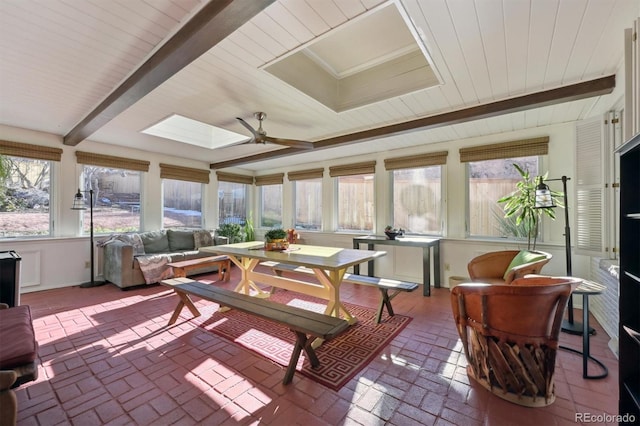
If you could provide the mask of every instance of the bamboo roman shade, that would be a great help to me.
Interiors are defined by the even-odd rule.
[[[150,162],[148,161],[98,154],[80,151],[76,151],[77,162],[80,164],[92,165],[101,167],[122,169],[148,172],[149,170]]]
[[[355,175],[366,174],[371,174],[375,172],[376,161],[365,162],[357,163],[335,166],[329,168],[329,172],[331,177],[335,177]]]
[[[251,176],[222,172],[218,171],[216,173],[218,181],[231,182],[235,183],[248,184],[250,185],[253,184],[254,178]]]
[[[448,151],[441,151],[437,152],[422,154],[400,157],[390,158],[384,160],[386,170],[393,170],[413,168],[423,167],[446,164],[448,153]]]
[[[255,176],[255,185],[257,186],[270,185],[283,184],[284,177],[284,173],[280,173],[276,174],[267,175],[259,176]]]
[[[64,151],[60,148],[49,147],[2,140],[0,140],[0,154],[3,155],[27,158],[40,160],[61,161],[61,156]]]
[[[316,168],[314,169],[310,169],[291,172],[288,172],[288,180],[291,181],[322,178],[324,173],[324,168]]]
[[[465,148],[459,150],[461,162],[467,162],[489,160],[540,155],[544,155],[548,154],[549,136],[522,140]]]
[[[206,169],[206,170],[172,165],[160,163],[160,177],[166,179],[171,179],[178,180],[208,184],[210,180],[210,170]]]

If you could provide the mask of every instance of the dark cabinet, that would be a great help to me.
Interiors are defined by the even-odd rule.
[[[619,414],[633,414],[636,419],[640,418],[640,133],[619,148],[620,158],[620,276],[619,309],[620,320],[619,335]]]

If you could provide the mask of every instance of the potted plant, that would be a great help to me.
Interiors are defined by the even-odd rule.
[[[219,226],[219,227],[216,231],[218,235],[223,236],[228,238],[228,243],[230,244],[242,242],[244,241],[244,236],[242,231],[242,227],[238,224],[231,223],[227,223]]]
[[[505,219],[513,219],[515,216],[515,226],[523,230],[527,238],[527,249],[535,251],[540,220],[543,213],[555,221],[555,213],[552,207],[540,208],[536,208],[535,194],[539,179],[532,179],[528,171],[523,169],[516,164],[512,164],[516,169],[522,178],[516,185],[516,189],[512,193],[501,198],[497,202],[500,204],[504,203],[503,209]],[[560,207],[564,207],[562,203],[562,193],[551,190],[551,195],[554,201],[554,204]],[[540,179],[546,179],[547,173]]]
[[[288,248],[289,244],[288,240],[286,239],[287,235],[286,231],[281,228],[275,228],[266,232],[264,237],[266,250],[285,250]]]

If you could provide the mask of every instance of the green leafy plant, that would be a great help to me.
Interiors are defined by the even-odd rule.
[[[285,239],[287,235],[285,230],[281,228],[275,228],[266,232],[264,238],[266,242],[271,242],[275,240]]]
[[[254,241],[255,239],[255,231],[251,212],[246,220],[243,229],[244,234],[245,238],[245,241]]]
[[[515,217],[515,226],[523,231],[527,238],[527,250],[535,250],[538,235],[539,223],[543,213],[555,221],[555,213],[553,208],[535,208],[535,193],[539,180],[531,177],[528,170],[524,170],[516,164],[512,164],[516,169],[522,178],[516,185],[516,189],[510,194],[501,198],[497,202],[503,205],[504,217],[510,219]],[[556,205],[560,207],[564,207],[560,198],[563,194],[559,192],[551,191],[551,195]],[[547,173],[540,178],[546,179]],[[517,237],[521,232],[516,232]]]
[[[222,236],[227,237],[230,244],[235,243],[244,242],[244,234],[242,228],[239,224],[229,223],[225,224],[221,224],[217,230],[218,235]]]

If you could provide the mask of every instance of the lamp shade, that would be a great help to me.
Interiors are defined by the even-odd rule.
[[[71,209],[74,210],[86,210],[85,202],[84,197],[79,188],[78,191],[75,196],[74,199],[73,204]]]
[[[556,207],[554,203],[553,198],[551,192],[549,188],[543,181],[542,177],[539,178],[539,183],[536,188],[535,195],[535,208],[551,208]]]

